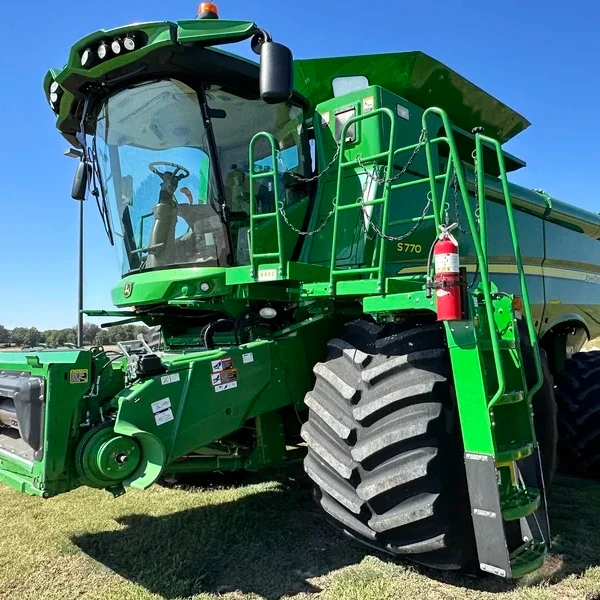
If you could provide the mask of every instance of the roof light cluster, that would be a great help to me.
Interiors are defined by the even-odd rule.
[[[57,115],[60,107],[60,102],[62,98],[64,92],[60,85],[54,80],[50,87],[49,94],[49,102],[52,109]]]
[[[90,68],[97,65],[101,62],[121,55],[125,53],[134,51],[144,45],[139,38],[133,32],[123,37],[118,37],[113,39],[103,40],[96,46],[87,48],[81,53],[81,66],[85,68]]]

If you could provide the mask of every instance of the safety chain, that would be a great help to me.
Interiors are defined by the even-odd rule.
[[[377,165],[371,174],[358,155],[356,160],[363,170],[363,174],[368,178],[379,184],[386,184],[394,182],[404,175],[414,161],[417,155],[427,140],[427,132],[423,128],[418,142],[410,158],[398,174],[391,178],[379,177]],[[423,222],[431,204],[431,196],[428,192],[426,205],[420,218],[410,230],[400,236],[394,237],[383,233],[371,220],[366,211],[363,198],[358,198],[364,215],[370,224],[366,227],[362,225],[364,233],[368,236],[368,231],[371,227],[377,235],[389,241],[402,241],[414,233]],[[299,235],[307,237],[313,236],[322,231],[336,211],[336,197],[332,201],[332,208],[318,228],[312,231],[301,231],[290,222],[284,209],[284,205],[281,200],[278,207],[284,221],[293,231]],[[325,168],[318,174],[309,178],[301,176],[288,170],[282,159],[279,150],[277,154],[277,160],[284,172],[289,174],[295,180],[306,183],[317,180],[330,170],[337,161],[339,157],[341,145],[337,144],[334,156]]]
[[[412,228],[400,236],[391,236],[383,233],[372,221],[366,211],[366,207],[363,200],[360,197],[359,199],[363,213],[368,220],[369,218],[369,227],[373,229],[377,235],[388,241],[398,242],[402,241],[414,233],[423,222],[426,217],[432,201],[431,192],[427,192],[427,202],[421,216]]]
[[[334,214],[336,209],[336,198],[334,198],[332,202],[332,208],[321,224],[318,228],[312,231],[302,231],[296,228],[289,220],[284,209],[283,201],[279,201],[279,207],[278,207],[282,217],[287,225],[296,233],[301,236],[309,237],[318,234],[327,224],[331,218]]]
[[[308,183],[317,180],[330,170],[337,161],[339,157],[340,149],[340,145],[336,143],[336,150],[331,160],[328,164],[321,172],[314,176],[309,178],[301,176],[289,170],[286,166],[281,157],[280,151],[277,151],[277,161],[282,168],[282,173],[288,173],[294,179],[299,182]],[[317,234],[322,231],[336,211],[336,197],[332,201],[332,208],[319,227],[312,231],[302,231],[295,227],[289,220],[285,211],[283,202],[279,200],[279,210],[284,221],[294,232],[301,236],[309,237]]]
[[[460,223],[459,202],[459,196],[456,169],[454,169],[453,172],[452,184],[454,192],[454,204],[456,223],[461,234],[472,237],[471,232],[462,228]],[[480,224],[480,211],[478,199],[477,160],[474,156],[475,164],[475,198],[476,204],[475,215],[476,225],[479,230]],[[448,211],[446,208],[446,221],[448,221]]]
[[[425,143],[427,138],[427,133],[425,129],[422,129],[419,140],[411,156],[400,172],[393,177],[389,178],[381,178],[376,175],[367,171],[367,168],[363,162],[361,156],[357,154],[356,161],[361,167],[367,177],[380,184],[386,184],[395,182],[406,173],[414,160]]]
[[[279,150],[277,152],[277,161],[282,168],[282,173],[287,173],[294,179],[300,182],[307,183],[317,180],[330,170],[330,169],[337,161],[339,157],[340,149],[340,145],[336,143],[336,150],[331,160],[325,168],[321,172],[314,176],[308,178],[297,174],[287,168],[281,157],[281,154]]]

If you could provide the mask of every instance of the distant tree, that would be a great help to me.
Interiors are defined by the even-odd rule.
[[[52,329],[54,330],[49,330],[45,332],[44,339],[45,337],[45,343],[52,347],[59,346],[61,337],[60,334],[60,330]]]
[[[24,345],[32,347],[37,345],[44,341],[44,336],[37,328],[33,327],[28,329],[24,341]]]
[[[28,329],[23,327],[17,327],[12,330],[11,335],[11,339],[10,341],[14,344],[18,346],[22,346],[26,344],[26,339],[28,335]]]
[[[76,328],[67,328],[60,331],[64,339],[63,344],[69,343],[70,344],[77,344],[77,333]]]
[[[84,323],[83,328],[83,340],[84,344],[90,344],[94,343],[94,340],[96,336],[101,330],[99,326],[95,324],[89,323]]]
[[[46,343],[51,346],[56,347],[64,346],[66,343],[75,344],[76,342],[76,331],[72,328],[66,328],[68,329],[56,330],[51,330],[46,332],[45,339]]]
[[[111,335],[110,334],[110,330],[103,329],[99,329],[93,340],[93,344],[99,346],[103,346],[108,345],[112,343]]]
[[[0,325],[0,344],[6,344],[10,343],[11,339],[11,332],[8,330],[2,325]]]
[[[113,344],[118,342],[127,341],[132,339],[136,336],[132,336],[131,326],[127,325],[115,325],[108,330],[110,333],[111,341]]]

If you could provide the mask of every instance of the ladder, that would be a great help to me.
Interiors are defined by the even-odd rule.
[[[447,202],[453,171],[474,246],[480,282],[471,299],[471,316],[478,316],[479,326],[475,327],[474,320],[445,324],[463,430],[467,478],[480,565],[482,569],[503,577],[516,577],[538,568],[545,558],[549,541],[549,531],[541,466],[531,413],[531,399],[544,382],[542,368],[502,149],[498,141],[475,132],[476,188],[482,226],[478,230],[464,171],[447,113],[433,106],[424,112],[422,119],[428,175],[403,182],[391,176],[395,158],[416,150],[421,142],[395,149],[395,115],[386,107],[348,119],[341,131],[329,283],[324,292],[333,296],[377,294],[380,298],[365,298],[364,311],[380,302],[391,311],[397,295],[396,310],[406,307],[406,282],[414,283],[414,276],[385,277],[387,233],[392,226],[413,223],[420,219],[434,221],[437,231]],[[491,147],[498,163],[514,258],[518,269],[523,327],[520,334],[512,298],[500,292],[489,279],[485,201],[484,146]],[[346,211],[365,211],[365,207],[377,207],[379,211],[378,239],[374,244],[370,265],[340,268],[337,257],[340,253],[340,214]],[[369,156],[347,159],[347,130],[357,123],[368,119],[389,120],[389,142],[385,150]],[[429,186],[431,214],[389,223],[391,192],[419,185]],[[344,192],[344,174],[349,170],[367,166],[384,164],[385,168],[378,197],[347,201]],[[528,382],[524,372],[521,335],[528,339],[535,372],[534,382]],[[433,148],[436,144],[447,144],[449,158],[442,173],[436,167]],[[514,548],[517,536],[523,541]]]

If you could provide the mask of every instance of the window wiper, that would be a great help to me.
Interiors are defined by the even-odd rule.
[[[114,246],[114,236],[110,222],[108,205],[106,199],[106,193],[100,175],[95,131],[93,136],[91,149],[87,142],[87,135],[85,129],[85,124],[88,114],[90,102],[90,96],[86,96],[85,102],[80,123],[80,133],[76,136],[82,147],[85,159],[90,168],[92,177],[88,185],[88,190],[94,197],[108,238],[111,245]]]
[[[108,238],[111,245],[114,246],[114,236],[111,225],[108,204],[106,200],[106,191],[102,179],[100,175],[97,151],[96,135],[94,133],[90,157],[92,165],[92,184],[93,188],[91,192],[94,197]]]

